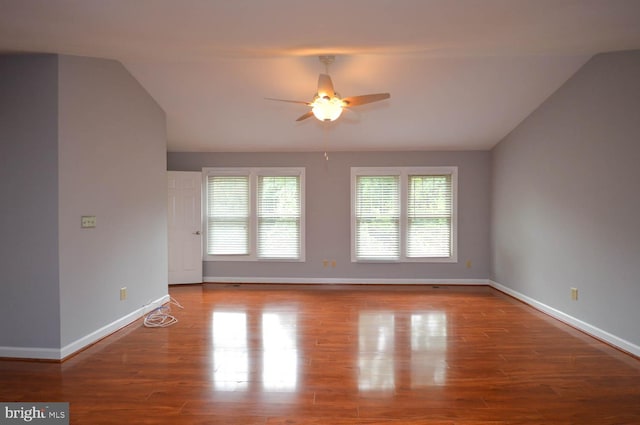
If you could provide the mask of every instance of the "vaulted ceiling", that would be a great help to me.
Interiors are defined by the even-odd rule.
[[[640,0],[324,0],[320,2],[295,0],[0,0],[0,52],[49,52],[120,60],[167,113],[168,151],[182,151],[462,150],[492,148],[596,53],[640,48]],[[391,99],[351,109],[334,123],[322,123],[312,118],[298,123],[295,119],[308,110],[305,105],[266,101],[265,97],[311,101],[316,90],[318,74],[326,69],[317,56],[323,54],[337,55],[329,70],[336,89],[343,96],[390,91]]]

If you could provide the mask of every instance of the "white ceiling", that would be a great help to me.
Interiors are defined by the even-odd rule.
[[[0,51],[48,52],[119,59],[166,111],[169,151],[265,151],[489,149],[497,143],[596,53],[640,48],[640,0],[323,0],[318,2],[297,0],[0,0]],[[336,90],[343,96],[390,91],[392,99],[355,108],[333,123],[321,123],[312,118],[298,123],[294,120],[308,109],[303,105],[266,101],[265,97],[312,101],[319,73],[325,71],[318,54],[336,54],[336,62],[329,68]]]

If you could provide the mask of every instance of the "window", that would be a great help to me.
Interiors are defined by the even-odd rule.
[[[400,217],[400,210],[399,197],[400,188],[398,176],[372,176],[356,176],[356,252],[358,258],[377,259],[395,259],[399,257]]]
[[[410,262],[418,261],[449,262],[457,262],[456,240],[457,222],[456,204],[457,192],[457,167],[402,167],[400,168],[352,168],[352,261],[387,261]]]
[[[249,177],[240,175],[210,175],[207,182],[208,205],[207,242],[208,248],[207,253],[211,255],[249,255]]]
[[[450,173],[441,175],[408,175],[407,233],[406,256],[413,258],[446,258],[451,256],[452,244],[452,186]]]
[[[205,168],[203,173],[205,189],[205,246],[206,260],[241,260],[245,261],[268,260],[304,261],[304,168]]]
[[[301,216],[300,189],[299,176],[258,176],[258,247],[258,256],[262,258],[298,258],[300,250],[300,224]]]

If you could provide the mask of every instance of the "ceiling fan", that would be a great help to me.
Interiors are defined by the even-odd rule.
[[[317,92],[311,102],[268,98],[266,100],[278,101],[302,104],[312,107],[312,109],[299,117],[296,121],[301,121],[313,116],[322,121],[334,121],[340,116],[344,108],[352,107],[383,100],[390,98],[390,93],[382,93],[354,96],[341,98],[339,94],[335,92],[331,78],[328,71],[329,65],[334,62],[336,56],[331,55],[319,56],[319,60],[325,65],[325,73],[319,74]]]

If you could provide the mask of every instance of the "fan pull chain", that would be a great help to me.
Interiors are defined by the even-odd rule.
[[[324,156],[326,161],[329,161],[329,155],[327,151],[328,141],[328,127],[325,125],[323,125],[323,140],[324,152]],[[327,123],[322,123],[325,124]]]

